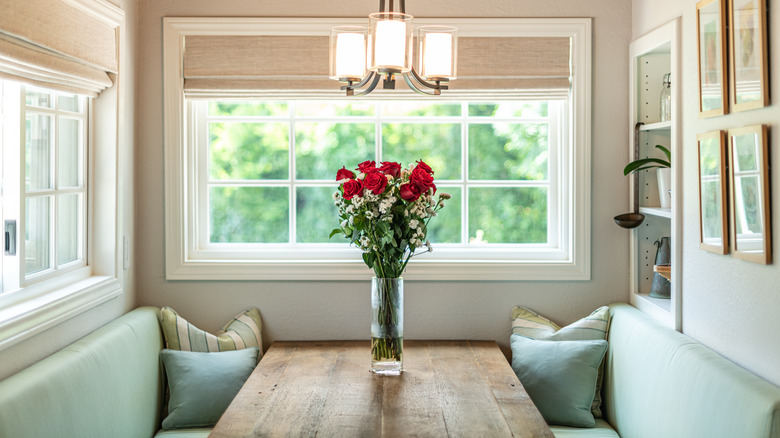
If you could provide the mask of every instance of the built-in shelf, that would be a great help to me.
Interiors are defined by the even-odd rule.
[[[649,207],[641,207],[640,205],[639,212],[645,215],[649,215],[659,217],[667,218],[672,219],[672,212],[671,208]]]
[[[667,130],[671,130],[672,125],[672,121],[665,121],[661,122],[658,122],[645,124],[640,126],[640,131],[652,131]]]

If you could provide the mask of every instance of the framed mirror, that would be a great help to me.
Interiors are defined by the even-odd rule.
[[[699,167],[700,234],[700,248],[718,254],[724,254],[728,253],[727,188],[727,177],[726,173],[727,165],[724,131],[713,131],[697,135]]]
[[[767,125],[755,125],[729,130],[730,195],[731,215],[731,243],[735,257],[751,262],[765,264],[771,263],[771,233],[767,139]]]

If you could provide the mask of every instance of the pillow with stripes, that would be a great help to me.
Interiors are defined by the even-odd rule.
[[[214,352],[238,350],[254,347],[258,347],[260,352],[258,361],[262,355],[262,338],[261,334],[262,322],[258,308],[250,308],[232,318],[216,335],[207,332],[198,328],[182,317],[169,307],[162,307],[161,312],[161,324],[167,348],[173,350],[201,352]]]
[[[552,321],[525,307],[517,306],[512,311],[512,333],[534,340],[561,341],[594,340],[606,340],[609,324],[610,311],[607,306],[600,307],[587,316],[564,327],[560,327]],[[601,389],[603,378],[603,360],[599,367],[596,388],[591,408],[594,417],[598,418],[602,417],[601,408]]]

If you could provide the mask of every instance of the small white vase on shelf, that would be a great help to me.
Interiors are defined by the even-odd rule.
[[[660,204],[661,208],[671,208],[671,168],[657,168],[657,181],[659,193]]]

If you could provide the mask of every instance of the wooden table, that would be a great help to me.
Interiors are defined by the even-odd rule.
[[[424,437],[554,437],[494,341],[404,341],[404,373],[400,376],[377,376],[370,372],[370,347],[368,341],[333,341],[329,342],[277,342],[272,345],[213,430],[211,437],[393,437],[413,436]]]

